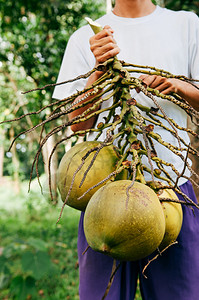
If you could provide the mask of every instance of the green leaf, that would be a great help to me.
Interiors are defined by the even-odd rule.
[[[1,255],[0,258],[0,290],[6,288],[10,280],[11,276],[8,262],[7,258],[3,255]]]
[[[8,269],[6,268],[4,268],[8,270],[4,270],[7,272],[1,273],[0,274],[0,290],[1,290],[7,287],[9,283],[11,276],[8,274],[10,274]]]
[[[11,293],[15,296],[17,300],[24,300],[26,299],[28,295],[33,295],[36,293],[35,280],[35,279],[30,276],[24,278],[21,276],[17,276],[12,280],[10,288]]]
[[[52,267],[52,263],[49,256],[46,252],[39,251],[34,253],[29,251],[27,251],[22,255],[21,260],[22,267],[25,272],[31,272],[34,278],[37,279],[37,280],[42,278],[42,277],[50,272]]]
[[[43,240],[30,237],[32,238],[28,239],[27,243],[31,246],[38,250],[43,251],[47,250],[46,245],[46,244]]]
[[[17,295],[19,294],[21,289],[22,289],[23,283],[23,277],[21,276],[17,276],[14,278],[13,279],[11,283],[10,290],[13,295]]]
[[[6,265],[7,260],[6,259],[3,255],[1,256],[0,257],[0,273],[5,271],[4,270],[4,269]]]

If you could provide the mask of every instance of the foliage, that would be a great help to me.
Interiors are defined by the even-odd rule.
[[[21,192],[20,199],[21,206],[15,206],[19,201],[16,202],[14,193],[12,189],[8,191],[1,187],[1,200],[0,207],[9,198],[10,206],[5,209],[0,208],[0,239],[1,243],[0,254],[0,299],[18,299],[16,300],[31,299],[36,300],[43,297],[53,300],[69,299],[73,300],[78,299],[78,270],[76,245],[77,241],[77,228],[79,213],[71,209],[67,209],[60,223],[56,225],[59,212],[59,208],[55,208],[49,205],[41,196],[39,189],[34,192],[30,192],[29,197],[27,195],[27,181],[23,186],[23,191]]]
[[[72,32],[84,23],[84,16],[89,15],[95,18],[101,13],[103,12],[102,1],[97,1],[93,2],[88,0],[82,1],[73,0],[69,2],[58,1],[29,1],[19,0],[14,2],[14,8],[12,1],[1,1],[1,35],[8,42],[6,49],[1,55],[1,61],[9,61],[10,50],[13,54],[12,59],[13,63],[22,65],[25,70],[27,75],[30,76],[40,85],[55,81],[60,65],[61,60],[67,41]]]
[[[1,11],[0,12],[0,67],[1,71],[0,78],[1,82],[0,93],[0,121],[16,118],[21,115],[27,112],[36,111],[52,102],[51,94],[52,90],[43,91],[42,94],[36,92],[29,95],[22,95],[20,91],[25,91],[48,83],[55,82],[58,74],[63,54],[69,37],[76,29],[85,24],[84,17],[89,16],[96,18],[104,13],[104,0],[99,0],[94,2],[90,0],[72,1],[64,2],[59,0],[53,1],[32,1],[18,0],[13,3],[11,0],[7,1],[0,0]],[[50,114],[50,109],[44,112],[19,122],[15,122],[14,126],[10,123],[1,126],[3,133],[1,143],[8,148],[7,146],[10,142],[10,128],[13,128],[15,136],[23,129],[32,124],[34,125],[43,120],[45,116]],[[39,139],[37,135],[32,135],[30,141],[33,148],[35,143]],[[6,174],[10,174],[9,162],[7,158],[6,165]],[[26,157],[31,155],[31,151],[27,151]],[[31,172],[29,165],[26,174]],[[25,158],[19,156],[24,164]],[[21,174],[25,168],[21,165]],[[26,161],[32,161],[30,158]],[[56,124],[56,120],[52,127]]]
[[[193,11],[197,14],[199,14],[199,5],[198,1],[192,0],[152,0],[153,3],[161,6],[165,6],[167,8],[174,10],[182,10]]]
[[[165,0],[165,6],[170,9],[177,10],[182,10],[193,11],[199,15],[199,5],[198,1],[192,0]]]
[[[51,96],[52,90],[48,89],[41,93],[37,92],[25,95],[21,95],[21,91],[27,90],[50,83],[55,82],[57,77],[65,47],[69,37],[76,29],[85,24],[84,17],[89,16],[94,19],[105,13],[105,0],[94,1],[90,0],[72,1],[64,2],[60,0],[52,1],[24,1],[26,0],[6,1],[0,0],[1,11],[0,12],[0,68],[1,72],[0,77],[1,82],[0,93],[0,121],[10,119],[31,111],[35,111],[52,102]],[[17,155],[20,160],[20,172],[22,179],[28,178],[33,154],[37,145],[35,141],[39,141],[36,136],[30,136],[30,140],[26,140],[26,145],[29,144],[28,148],[21,142],[17,151]],[[30,120],[25,119],[14,123],[14,126],[9,123],[1,125],[1,131],[0,144],[3,144],[7,152],[10,142],[10,129],[14,127],[14,134],[16,135],[23,129],[30,125]],[[165,6],[176,10],[180,9],[193,10],[198,14],[199,10],[198,1],[190,0],[165,0]],[[4,175],[13,174],[13,168],[11,162],[11,155],[9,152],[5,158],[5,164]],[[50,109],[37,115],[32,115],[31,120],[34,126],[52,112]],[[44,171],[42,162],[40,162],[39,167],[42,173]],[[54,127],[60,121],[56,120],[51,126]]]
[[[0,241],[1,245],[0,250],[0,299],[18,300],[29,299],[36,300],[44,298],[50,300],[60,300],[64,299],[73,300],[78,300],[78,280],[77,241],[77,236],[79,212],[69,207],[65,209],[63,217],[57,225],[56,224],[60,208],[49,206],[47,202],[41,196],[40,190],[36,188],[27,195],[27,181],[22,184],[23,189],[20,196],[17,200],[13,190],[0,187],[1,198],[0,201]],[[140,294],[138,288],[135,300],[141,300]],[[6,207],[4,204],[9,197],[9,202]],[[33,182],[33,185],[37,183]]]

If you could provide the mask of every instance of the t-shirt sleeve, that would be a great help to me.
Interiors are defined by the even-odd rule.
[[[87,50],[81,48],[81,39],[78,44],[78,36],[76,33],[71,36],[69,40],[65,51],[60,69],[57,80],[57,83],[59,83],[76,78],[78,76],[86,74],[91,68],[86,58],[84,53],[90,51],[89,47]],[[82,90],[85,86],[87,79],[80,79],[70,83],[63,84],[55,87],[52,97],[56,99],[62,99],[67,97],[73,94],[78,91]],[[89,40],[88,43],[89,46]]]
[[[199,17],[193,13],[192,14],[192,20],[190,38],[190,45],[189,49],[190,57],[190,76],[191,78],[199,80]]]

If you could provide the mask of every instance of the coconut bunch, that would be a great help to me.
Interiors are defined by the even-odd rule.
[[[70,96],[61,100],[56,101],[42,108],[36,112],[29,112],[28,116],[39,114],[50,107],[52,111],[50,115],[40,123],[18,134],[13,140],[10,146],[10,149],[19,136],[40,128],[41,134],[38,150],[32,165],[32,171],[35,166],[39,181],[38,166],[38,162],[43,147],[49,138],[53,135],[62,136],[53,149],[49,159],[49,178],[51,178],[51,162],[53,154],[58,146],[75,136],[82,135],[95,134],[95,141],[102,141],[85,155],[89,157],[94,152],[95,156],[89,166],[89,168],[96,163],[95,159],[103,148],[113,145],[117,148],[117,154],[119,157],[112,174],[105,176],[101,181],[108,181],[111,177],[115,178],[123,170],[128,171],[128,177],[132,182],[137,181],[148,185],[157,192],[159,188],[158,180],[165,181],[165,188],[172,189],[182,195],[182,193],[178,186],[178,182],[181,177],[188,179],[184,173],[187,167],[196,180],[189,178],[195,186],[198,186],[196,181],[198,177],[197,173],[193,170],[188,161],[189,154],[199,156],[199,151],[182,139],[178,132],[185,132],[198,139],[198,134],[190,128],[184,128],[178,125],[176,121],[167,116],[157,98],[171,102],[183,109],[190,118],[194,125],[198,127],[199,114],[189,103],[175,94],[169,95],[164,95],[154,89],[148,88],[139,78],[132,76],[136,73],[155,74],[170,78],[176,78],[192,83],[189,79],[182,76],[171,75],[171,73],[148,66],[140,66],[126,63],[115,58],[113,58],[98,66],[86,74],[59,84],[63,84],[84,78],[88,78],[91,74],[97,70],[103,70],[104,74],[95,82],[89,87],[77,92]],[[66,129],[72,125],[86,121],[94,116],[98,116],[106,112],[105,122],[98,122],[95,128],[80,130],[74,133],[65,136]],[[158,157],[154,143],[158,143],[175,154],[181,160],[184,167],[181,173],[168,160]],[[132,91],[142,93],[152,101],[153,105],[149,107],[142,105],[131,96]],[[177,146],[170,143],[154,131],[156,127],[169,131],[177,142]],[[92,106],[68,122],[67,115],[72,112],[87,105],[88,103]],[[47,131],[46,124],[56,119],[60,119],[60,125],[54,128],[44,136],[42,134]],[[102,104],[110,99],[113,100],[111,106],[95,110]],[[168,173],[168,167],[177,175],[175,181]],[[151,174],[152,181],[148,182],[145,179],[145,173]],[[194,206],[194,203],[184,195],[185,202],[190,203]],[[51,84],[38,89],[42,90],[58,84]],[[27,115],[22,115],[21,117],[5,122],[11,122],[19,120]],[[144,164],[142,158],[147,158],[148,164]],[[75,99],[82,94],[82,98],[78,101]],[[104,141],[101,136],[105,136]],[[51,184],[49,181],[50,189],[51,191]],[[85,177],[89,172],[87,171]]]
[[[58,146],[75,136],[80,135],[95,134],[95,141],[101,141],[105,132],[105,137],[102,143],[89,150],[88,157],[91,153],[96,152],[95,158],[102,149],[110,145],[117,147],[118,154],[120,158],[117,163],[113,176],[116,177],[123,169],[128,170],[130,180],[135,180],[143,183],[158,191],[158,184],[155,182],[160,180],[166,183],[165,189],[170,188],[181,194],[178,184],[179,179],[182,177],[186,178],[184,172],[187,167],[196,180],[189,178],[195,186],[198,186],[196,181],[198,176],[189,164],[188,159],[189,154],[199,157],[199,152],[192,145],[188,144],[179,136],[178,131],[185,132],[198,139],[198,134],[190,128],[182,128],[172,119],[167,116],[157,99],[159,98],[174,103],[184,110],[196,127],[198,126],[199,114],[189,103],[175,94],[169,95],[164,95],[154,89],[148,88],[139,78],[132,76],[136,73],[155,74],[170,78],[175,78],[192,83],[189,79],[182,76],[177,76],[163,70],[160,70],[153,67],[133,65],[113,58],[98,66],[86,74],[62,83],[54,84],[50,84],[40,88],[28,91],[40,90],[60,84],[65,84],[83,78],[88,78],[91,74],[97,70],[104,71],[103,75],[89,87],[77,92],[70,96],[61,100],[55,101],[35,112],[30,112],[12,120],[6,121],[1,123],[17,121],[28,116],[33,116],[51,108],[52,112],[40,123],[22,132],[15,137],[12,142],[9,151],[20,135],[29,133],[40,128],[40,139],[38,148],[32,165],[32,169],[36,168],[39,181],[38,164],[42,149],[49,138],[53,135],[63,136],[56,144],[51,153],[49,161],[49,179],[51,172],[51,163],[53,155]],[[155,148],[154,141],[174,153],[181,160],[185,167],[181,173],[168,160],[164,160],[158,157]],[[86,121],[94,116],[98,116],[103,113],[108,113],[103,122],[98,122],[95,128],[80,130],[65,137],[66,129],[72,125]],[[178,146],[171,144],[153,130],[157,127],[169,131],[178,142]],[[131,95],[133,90],[142,93],[152,101],[153,105],[149,107],[143,105],[136,101]],[[72,112],[87,105],[91,103],[91,107],[87,109],[81,114],[68,121],[67,115]],[[45,126],[58,118],[61,123],[48,132]],[[109,99],[113,99],[111,106],[96,110],[96,108]],[[167,171],[168,166],[175,173],[177,180],[173,180]],[[152,182],[146,182],[144,173],[151,174]],[[149,164],[145,165],[142,160],[143,156],[147,158]],[[83,95],[79,101],[76,101],[76,97]],[[108,176],[102,180],[109,180],[112,175]],[[194,204],[184,195],[186,201]],[[48,133],[43,136],[44,131]],[[91,164],[95,164],[94,159]],[[118,108],[120,112],[118,115]]]
[[[156,190],[152,189],[149,185],[134,180],[130,180],[126,167],[123,166],[117,169],[117,165],[120,161],[122,157],[119,152],[118,148],[111,144],[105,147],[103,142],[93,141],[88,141],[76,145],[66,152],[60,163],[58,173],[58,186],[61,197],[64,203],[62,210],[66,204],[78,210],[85,211],[84,222],[84,227],[85,233],[89,246],[93,249],[113,257],[122,261],[130,260],[135,260],[146,257],[157,249],[163,250],[174,242],[175,242],[182,226],[182,210],[181,203],[173,190],[167,187],[164,183],[156,181]]]
[[[128,180],[132,180],[131,187],[135,181],[148,186],[158,193],[161,189],[170,190],[183,194],[178,187],[178,182],[181,177],[188,179],[184,173],[186,168],[198,179],[198,176],[188,163],[188,154],[199,156],[199,152],[194,147],[183,140],[179,133],[184,131],[198,138],[198,134],[189,128],[183,128],[179,125],[165,113],[158,99],[171,102],[183,109],[197,127],[198,126],[199,114],[189,103],[176,94],[164,95],[157,91],[146,86],[135,74],[154,74],[169,78],[177,78],[193,84],[191,80],[183,76],[176,76],[166,71],[152,67],[130,64],[119,60],[115,57],[99,65],[88,73],[74,80],[87,77],[97,70],[104,71],[103,75],[89,87],[61,101],[68,104],[66,108],[67,114],[88,104],[93,104],[86,110],[62,126],[67,126],[83,122],[95,116],[106,113],[103,122],[97,122],[95,128],[77,131],[76,134],[95,134],[95,142],[87,142],[82,145],[73,147],[63,158],[60,164],[58,175],[59,189],[64,203],[84,211],[89,200],[96,190],[110,180],[124,179],[128,172]],[[158,157],[154,143],[160,144],[180,158],[184,167],[181,173],[168,161]],[[148,107],[141,104],[132,97],[132,91],[143,94],[151,100],[152,106]],[[169,132],[177,142],[174,146],[153,130],[158,127]],[[100,25],[88,18],[87,19],[95,34],[102,29]],[[108,107],[96,110],[100,105],[112,98],[112,104]],[[198,206],[184,194],[183,204]],[[176,176],[175,181],[168,173],[168,166]],[[147,182],[145,176],[148,172],[153,180]],[[142,157],[147,157],[148,164],[143,163]],[[74,100],[80,95],[82,96],[79,101]],[[198,186],[195,180],[191,179],[192,183]],[[169,201],[165,196],[164,201]],[[65,137],[61,142],[69,138]],[[70,165],[73,167],[70,172]],[[164,187],[160,182],[164,182]]]
[[[45,120],[34,126],[18,134],[13,140],[10,146],[9,150],[20,135],[29,133],[40,128],[41,137],[39,142],[39,146],[33,162],[32,171],[35,166],[38,176],[38,161],[43,147],[49,138],[53,135],[60,135],[64,138],[60,139],[52,150],[49,161],[49,178],[52,157],[57,147],[68,140],[77,135],[82,135],[95,134],[95,141],[101,141],[103,136],[105,136],[103,143],[98,146],[96,155],[105,147],[109,145],[116,145],[120,158],[114,171],[114,178],[124,169],[128,170],[129,175],[129,179],[138,181],[151,186],[154,190],[158,190],[158,184],[155,182],[159,180],[166,182],[165,188],[171,188],[180,194],[182,193],[178,187],[178,182],[181,177],[188,179],[184,173],[186,168],[198,179],[197,173],[193,170],[189,164],[188,159],[189,154],[199,157],[199,151],[182,139],[178,132],[185,132],[198,139],[198,134],[190,128],[184,128],[180,126],[166,114],[158,99],[171,102],[184,110],[196,127],[198,126],[199,114],[189,103],[176,94],[168,95],[163,95],[157,90],[147,87],[135,74],[141,74],[158,75],[168,78],[177,78],[180,80],[188,82],[193,85],[195,81],[180,75],[174,75],[167,71],[148,66],[144,66],[132,64],[119,60],[115,57],[99,65],[87,73],[67,81],[55,84],[50,84],[43,87],[31,90],[22,94],[31,92],[35,90],[41,90],[58,85],[69,83],[83,78],[87,79],[95,70],[105,72],[101,77],[90,86],[63,99],[55,101],[35,112],[30,112],[13,120],[5,121],[6,122],[13,122],[32,115],[39,114],[43,111],[51,109],[51,115],[48,114]],[[180,173],[168,160],[164,160],[158,157],[154,143],[158,143],[175,154],[181,160],[184,165],[184,170]],[[83,122],[93,117],[106,113],[103,122],[98,122],[95,128],[84,130],[80,130],[65,137],[65,130],[72,125]],[[177,142],[177,146],[170,143],[153,130],[158,127],[169,132]],[[151,100],[152,105],[148,106],[144,106],[131,96],[133,91],[144,95]],[[88,103],[92,106],[68,122],[67,115],[72,112],[87,105]],[[48,132],[45,125],[59,118],[60,125]],[[100,25],[88,18],[87,20],[96,34],[102,29]],[[108,107],[95,110],[110,99],[113,99],[112,104]],[[177,179],[175,180],[167,173],[168,167],[175,173]],[[152,182],[146,182],[144,174],[151,173]],[[142,157],[147,157],[148,164],[143,164]],[[189,178],[193,184],[197,186],[197,182]],[[79,96],[83,96],[77,102],[76,98]],[[89,149],[90,153],[96,150],[95,146],[93,150]],[[43,137],[44,131],[48,133]],[[185,197],[188,202],[191,201]]]

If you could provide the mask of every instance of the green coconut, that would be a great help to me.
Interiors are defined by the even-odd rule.
[[[93,195],[88,204],[85,212],[84,221],[84,229],[86,238],[88,243],[93,250],[106,254],[122,261],[134,261],[145,257],[152,253],[159,245],[163,238],[165,231],[165,219],[162,207],[156,193],[150,188],[142,183],[136,182],[134,184],[128,191],[128,197],[127,194],[127,188],[133,183],[129,180],[119,180],[121,181],[110,182],[101,188]]]
[[[74,208],[79,210],[84,211],[91,197],[104,183],[93,189],[87,193],[84,197],[79,200],[77,199],[81,196],[90,188],[98,183],[107,177],[111,173],[116,170],[117,163],[120,158],[116,147],[112,145],[104,147],[100,150],[81,187],[79,187],[82,180],[85,172],[89,166],[96,151],[92,152],[85,160],[85,162],[81,169],[77,172],[72,189],[66,204]],[[66,152],[61,161],[59,165],[58,172],[58,187],[63,203],[66,198],[71,185],[74,173],[81,164],[83,158],[89,150],[100,145],[100,142],[96,141],[88,141],[76,145]],[[127,178],[127,170],[118,175],[117,179],[123,178]]]
[[[159,247],[160,251],[164,249],[174,242],[175,242],[181,230],[182,225],[183,217],[182,207],[180,203],[170,202],[161,202],[163,210],[165,217],[166,227],[164,237]],[[160,195],[158,195],[158,196],[160,200],[164,198],[174,200],[179,200],[177,196],[173,190],[168,189],[164,189]]]

